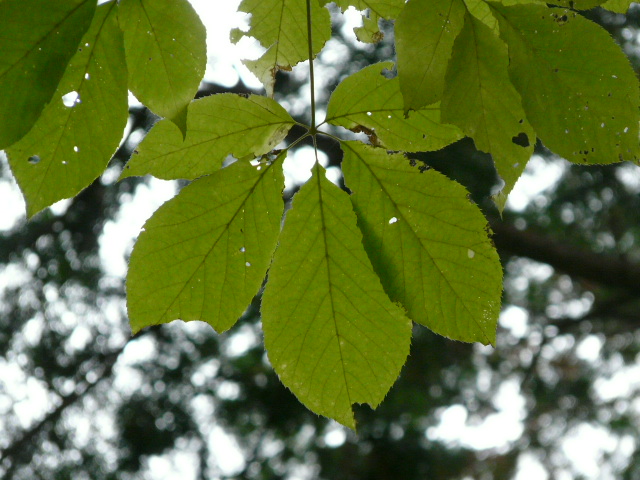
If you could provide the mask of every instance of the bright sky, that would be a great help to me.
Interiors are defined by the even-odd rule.
[[[463,405],[451,405],[441,410],[439,423],[427,430],[425,438],[478,449],[501,448],[516,440],[522,432],[525,408],[517,379],[506,379],[493,401],[496,412],[479,423],[469,422],[469,414]],[[229,32],[232,27],[247,27],[247,16],[236,12],[239,0],[218,1],[204,0],[190,0],[207,26],[209,59],[205,79],[232,87],[240,77],[249,87],[260,88],[259,82],[241,63],[240,58],[256,58],[264,49],[245,37],[237,46],[230,43]],[[176,193],[175,183],[152,179],[146,184],[140,185],[128,201],[123,203],[116,221],[107,223],[100,242],[100,253],[108,274],[123,278],[126,272],[126,257],[145,220],[164,202]],[[562,163],[550,162],[534,157],[509,197],[507,208],[520,211],[536,196],[541,195],[558,181],[566,167]],[[566,440],[565,450],[588,475],[597,478],[597,467],[594,463],[603,452],[611,450],[611,438],[601,430],[586,424]],[[0,181],[0,232],[9,230],[24,219],[24,202],[14,181],[3,177]],[[186,450],[169,457],[153,457],[148,464],[155,478],[190,478],[190,471],[180,467],[195,464]],[[243,466],[242,455],[222,429],[215,427],[209,433],[211,445],[220,453],[220,445],[225,445],[224,453],[215,455],[221,467],[230,472],[236,471]],[[313,153],[310,148],[301,148],[291,155],[285,165],[287,188],[305,181],[314,162]],[[24,391],[24,401],[17,408],[25,413],[25,419],[33,418],[26,413],[34,411],[34,399],[42,399],[37,387],[26,382],[16,369],[10,369],[6,380]],[[518,307],[508,307],[501,315],[501,325],[518,337],[528,334],[528,314]],[[536,480],[545,478],[542,470],[532,454],[521,458],[517,480]],[[339,446],[346,440],[345,430],[335,424],[323,439],[328,445]],[[617,390],[622,396],[629,379],[614,377],[598,385],[603,392]],[[584,358],[596,358],[601,345],[595,341],[581,347]],[[135,356],[149,354],[141,342],[136,342],[136,348],[125,351],[125,360],[133,361]],[[640,177],[637,169],[626,171],[625,183],[640,189]],[[344,31],[349,31],[360,22],[358,13],[350,9]],[[321,58],[329,62],[340,62],[340,51],[328,49]],[[107,184],[115,181],[119,172],[109,171],[102,178]],[[11,276],[6,272],[0,276],[0,289],[5,287]],[[328,171],[329,178],[336,182],[340,174],[336,169]],[[235,341],[246,346],[247,338],[239,334]],[[298,75],[306,75],[306,63],[297,68]],[[52,208],[65,209],[68,202],[62,201]],[[43,405],[39,400],[35,411],[42,411]],[[6,158],[2,154],[0,160],[6,169]],[[327,159],[321,154],[320,162],[326,165]],[[202,411],[208,411],[203,404]]]

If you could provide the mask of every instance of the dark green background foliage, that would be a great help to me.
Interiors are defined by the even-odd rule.
[[[45,392],[45,408],[28,426],[20,423],[21,392],[10,391],[0,375],[0,476],[5,479],[112,479],[151,478],[149,464],[158,456],[185,463],[196,478],[278,479],[297,478],[350,479],[514,479],[524,458],[535,458],[551,477],[640,479],[638,384],[623,374],[637,367],[640,356],[639,286],[640,282],[640,184],[637,166],[627,163],[589,167],[570,165],[536,142],[537,164],[563,167],[561,179],[521,211],[506,209],[500,218],[493,196],[502,184],[492,158],[465,137],[438,151],[409,153],[415,168],[441,173],[465,186],[490,223],[504,272],[503,311],[527,312],[524,330],[499,326],[494,348],[448,340],[414,324],[410,353],[397,381],[374,413],[368,406],[354,406],[358,435],[306,409],[278,379],[264,351],[260,311],[261,295],[256,296],[233,329],[219,335],[205,324],[179,322],[146,328],[131,339],[122,279],[107,276],[98,254],[99,238],[134,192],[148,181],[138,176],[110,181],[132,155],[134,141],[124,141],[109,163],[110,176],[102,176],[73,199],[65,210],[47,210],[0,236],[0,271],[15,279],[0,291],[0,367],[22,372],[24,384],[37,383]],[[451,405],[464,407],[468,425],[480,425],[501,411],[500,396],[513,387],[522,399],[521,434],[497,447],[479,448],[434,436],[434,428]],[[560,447],[586,425],[604,431],[612,439],[599,460],[598,472],[580,473],[590,459],[572,464]],[[636,72],[640,61],[627,39],[640,31],[640,9],[633,7],[623,16],[597,8],[579,14],[604,26],[625,49]],[[385,40],[367,48],[355,48],[334,24],[334,38],[350,48],[336,80],[391,56],[392,23],[382,23]],[[216,456],[229,440],[211,442],[212,432],[220,427],[234,440],[245,458],[236,472],[224,471]],[[296,99],[306,88],[292,75],[279,73],[274,87],[277,100]],[[130,136],[148,132],[157,118],[143,106],[129,109]],[[329,167],[342,164],[343,148],[331,138],[318,136],[317,147],[329,157]],[[241,83],[229,89],[203,82],[196,97],[222,93],[254,94]],[[84,347],[73,347],[69,340],[73,334],[86,336]],[[305,132],[295,124],[285,141],[290,143]],[[600,345],[598,356],[583,356],[585,345]],[[619,373],[628,389],[608,390]],[[180,124],[180,110],[163,113]],[[2,179],[10,177],[8,165],[3,161]],[[294,192],[286,192],[286,207],[290,206]],[[308,111],[295,121],[307,123]],[[177,452],[189,452],[188,461]],[[300,144],[312,145],[310,136]]]

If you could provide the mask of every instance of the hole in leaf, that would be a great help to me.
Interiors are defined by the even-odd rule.
[[[81,100],[79,95],[77,91],[72,91],[62,96],[62,101],[65,106],[66,107],[71,108],[75,106],[79,103],[81,103]]]
[[[525,148],[530,146],[530,143],[528,137],[524,132],[520,132],[518,135],[513,137],[512,140],[513,143],[520,146]]]
[[[469,248],[467,253],[469,258],[474,258],[475,254],[475,251],[474,251],[470,249]]]
[[[395,217],[392,217],[389,221],[388,223],[391,224],[393,224],[397,222],[399,220]]]
[[[41,160],[39,156],[38,155],[34,155],[30,157],[29,156],[28,161],[29,163],[34,165],[39,163]]]

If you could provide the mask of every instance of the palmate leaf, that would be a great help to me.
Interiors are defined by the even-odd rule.
[[[231,327],[242,314],[258,291],[264,278],[276,244],[283,212],[282,191],[284,187],[282,168],[283,155],[271,164],[263,164],[257,168],[244,161],[239,161],[211,175],[197,180],[185,188],[173,199],[164,204],[146,223],[131,255],[127,280],[127,303],[131,326],[134,333],[147,326],[169,322],[176,319],[206,321],[219,333]]]
[[[186,125],[187,106],[196,93],[205,71],[206,63],[206,30],[194,9],[187,0],[120,0],[120,21],[125,35],[126,55],[129,71],[129,88],[137,98],[155,113],[172,121],[185,133]]]
[[[486,221],[479,209],[468,200],[468,192],[460,185],[433,170],[421,172],[399,154],[388,155],[385,151],[357,142],[343,142],[344,159],[342,165],[346,185],[354,193],[351,197],[364,238],[365,249],[391,300],[402,303],[413,320],[444,336],[461,341],[494,344],[502,290],[502,271],[498,256],[487,235]]]
[[[263,84],[269,96],[273,96],[273,88],[276,74],[278,70],[290,70],[292,66],[309,58],[307,26],[307,5],[306,0],[243,0],[239,7],[239,11],[251,13],[250,30],[245,34],[258,40],[268,50],[257,60],[244,62]],[[318,0],[311,0],[312,35],[313,55],[317,54],[331,36],[330,14],[326,8],[320,6]],[[233,37],[237,42],[240,33],[236,30]]]
[[[500,23],[500,35],[508,45],[510,62],[509,71],[512,82],[521,95],[526,116],[541,140],[549,149],[573,162],[608,163],[638,158],[638,109],[640,102],[637,78],[626,57],[607,32],[574,12],[535,5],[520,5],[516,7],[507,7],[491,2],[494,12]]]
[[[416,110],[440,100],[444,87],[445,74],[455,38],[463,27],[465,10],[463,0],[410,0],[398,18],[395,27],[398,64],[398,74],[400,81],[400,87],[404,101],[404,110]]]
[[[365,131],[370,137],[372,141],[393,150],[402,150],[411,152],[437,150],[458,140],[463,137],[461,130],[453,125],[442,123],[439,104],[431,105],[409,113],[408,118],[404,117],[403,104],[398,78],[388,79],[381,74],[383,70],[393,68],[393,62],[382,62],[365,68],[343,80],[332,94],[327,110],[327,122],[356,131]]]
[[[118,146],[128,118],[127,75],[122,34],[118,26],[116,1],[98,6],[93,22],[68,66],[53,98],[29,133],[7,150],[11,168],[26,199],[28,216],[32,216],[39,211],[61,199],[74,196],[101,174]]]
[[[183,142],[182,134],[172,122],[165,120],[158,122],[140,144],[123,172],[122,177],[151,174],[161,179],[192,179],[214,172],[220,168],[225,158],[230,154],[240,158],[250,155],[259,156],[272,150],[285,136],[295,122],[286,111],[274,100],[256,95],[245,97],[233,94],[217,94],[191,102],[187,119],[188,127],[187,135]]]
[[[442,103],[442,116],[444,121],[454,124],[461,128],[465,134],[473,138],[477,148],[491,154],[499,174],[506,183],[497,199],[499,207],[503,208],[508,194],[521,174],[532,153],[536,139],[535,132],[526,120],[520,96],[510,81],[507,68],[509,61],[507,47],[484,23],[467,13],[463,29],[455,41],[452,55],[447,72]]]
[[[348,195],[326,179],[322,167],[316,164],[312,177],[294,197],[292,208],[287,214],[262,301],[262,318],[266,348],[271,362],[283,383],[312,411],[331,418],[350,428],[355,428],[352,407],[353,403],[367,403],[374,407],[378,405],[398,376],[408,354],[411,334],[411,323],[400,308],[392,303],[385,294],[362,246],[362,236],[356,225],[356,218],[351,208]]]
[[[89,27],[96,8],[96,0],[61,0],[43,5],[41,0],[5,0],[0,2],[0,149],[4,149],[16,142],[29,131],[40,115],[47,102],[51,99],[64,73],[66,65],[77,50],[79,42]]]

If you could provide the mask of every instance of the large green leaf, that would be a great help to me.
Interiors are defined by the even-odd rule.
[[[276,245],[283,211],[282,192],[284,185],[281,157],[271,164],[263,164],[257,168],[242,160],[209,176],[196,180],[163,206],[147,221],[131,255],[127,280],[127,303],[131,326],[134,333],[147,326],[169,322],[175,319],[207,321],[217,332],[225,331],[236,322],[260,288]]]
[[[477,148],[491,154],[505,185],[498,200],[499,206],[503,207],[507,196],[524,169],[532,153],[536,139],[534,131],[526,120],[520,96],[510,81],[508,71],[509,58],[506,45],[482,22],[467,13],[464,26],[454,45],[452,57],[447,72],[442,104],[442,114],[443,120],[459,126],[465,134],[473,138]]]
[[[356,428],[351,407],[355,403],[367,403],[376,408],[397,378],[408,353],[411,334],[411,324],[399,307],[389,301],[362,246],[362,238],[347,194],[325,179],[323,168],[316,164],[312,177],[295,196],[292,209],[288,212],[263,297],[262,316],[266,347],[271,363],[285,385],[306,405],[315,412],[334,419],[351,428]]]
[[[508,43],[510,60],[509,71],[513,83],[521,95],[527,118],[544,144],[556,153],[574,162],[607,163],[636,158],[638,154],[638,131],[640,98],[637,78],[626,57],[607,32],[590,21],[571,11],[534,5],[523,5],[508,7],[491,3],[500,22],[500,35]]]
[[[175,122],[184,133],[186,128],[187,106],[196,93],[205,71],[206,63],[206,30],[194,9],[187,0],[120,0],[120,20],[125,36],[126,56],[129,69],[129,88],[137,98],[154,112]]]
[[[395,27],[398,64],[398,74],[400,81],[400,87],[404,101],[404,110],[416,110],[440,100],[444,88],[445,74],[455,38],[463,27],[465,10],[463,0],[410,0],[398,18]]]
[[[60,199],[71,197],[77,194],[103,172],[109,160],[118,147],[128,118],[127,75],[122,33],[118,26],[116,2],[112,2],[99,6],[92,24],[66,70],[52,101],[46,106],[37,122],[27,135],[7,150],[11,168],[26,199],[29,217]]]
[[[218,170],[226,157],[230,154],[240,158],[250,155],[259,156],[272,150],[285,136],[295,122],[285,110],[274,100],[260,96],[251,95],[247,97],[231,94],[218,94],[193,101],[189,106],[187,135],[183,142],[182,134],[172,122],[162,120],[156,124],[134,152],[133,156],[125,168],[122,177],[150,174],[163,179],[193,179]]]
[[[307,0],[243,0],[239,7],[239,11],[251,13],[250,30],[245,34],[255,38],[268,50],[256,61],[245,61],[246,65],[260,80],[264,85],[269,96],[273,96],[273,88],[276,74],[278,70],[290,70],[292,66],[309,58],[307,26]],[[327,9],[321,6],[317,0],[311,0],[312,35],[313,55],[317,54],[331,36],[330,15]],[[240,37],[234,36],[235,41]]]
[[[63,75],[68,62],[77,51],[78,43],[89,27],[96,8],[96,0],[61,0],[43,5],[41,0],[2,0],[0,4],[0,149],[4,149],[16,142],[29,131],[40,115],[44,107],[51,99]]]
[[[374,267],[391,299],[402,303],[412,319],[449,338],[469,342],[478,341],[484,344],[493,344],[500,306],[502,285],[502,272],[499,258],[487,235],[487,224],[480,210],[468,200],[468,192],[460,185],[433,170],[422,172],[409,164],[408,160],[398,154],[388,155],[385,151],[357,142],[343,142],[344,159],[342,164],[347,186],[354,192],[351,197],[358,219],[358,224],[364,235],[364,245]]]
[[[403,101],[400,91],[398,78],[388,79],[380,73],[385,69],[393,68],[393,62],[384,62],[369,66],[343,80],[332,94],[327,111],[327,122],[347,128],[357,132],[362,131],[366,132],[374,143],[378,143],[392,150],[417,151],[426,151],[437,150],[460,139],[464,136],[458,127],[440,122],[440,104],[431,105],[409,113],[408,117],[404,118]]]

